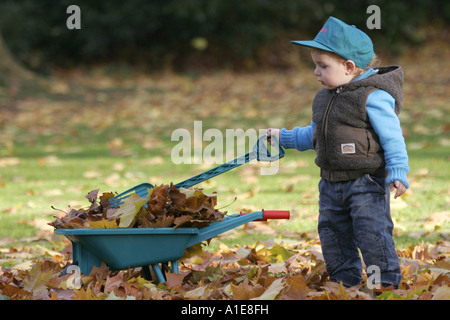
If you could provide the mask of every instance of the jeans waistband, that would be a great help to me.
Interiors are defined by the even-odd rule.
[[[387,177],[387,173],[384,167],[376,169],[348,170],[344,171],[332,170],[328,170],[321,167],[321,178],[331,182],[337,182],[344,181],[355,180],[365,175],[365,174],[369,174],[376,177],[383,178]]]

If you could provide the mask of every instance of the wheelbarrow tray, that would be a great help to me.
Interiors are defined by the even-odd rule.
[[[82,274],[89,274],[94,265],[99,266],[103,260],[111,270],[120,270],[140,266],[156,264],[162,262],[174,261],[181,258],[192,239],[198,236],[200,230],[196,228],[181,228],[177,229],[167,228],[126,228],[122,229],[61,229],[55,230],[55,234],[65,235],[72,242],[73,250],[73,260],[79,267]]]
[[[83,228],[77,229],[56,229],[53,233],[66,236],[73,244],[73,262],[77,264],[82,274],[89,274],[94,265],[100,266],[102,261],[112,270],[121,270],[141,266],[156,265],[160,263],[170,262],[174,264],[182,257],[186,248],[196,244],[251,221],[273,219],[289,219],[289,211],[263,211],[244,214],[236,214],[225,217],[222,221],[214,222],[203,228],[130,228],[96,229]]]

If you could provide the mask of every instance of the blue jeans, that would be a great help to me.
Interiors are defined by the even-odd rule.
[[[318,230],[327,270],[331,280],[341,282],[346,286],[358,285],[362,279],[362,265],[358,249],[360,249],[366,267],[372,266],[378,266],[380,283],[384,286],[393,285],[397,287],[401,279],[401,271],[392,236],[393,226],[390,214],[390,191],[385,178],[374,177],[367,174],[359,179],[341,182],[332,182],[322,179],[319,184],[320,197],[319,202],[319,214]]]

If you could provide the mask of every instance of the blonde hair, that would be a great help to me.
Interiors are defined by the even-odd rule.
[[[356,67],[356,72],[355,77],[357,77],[364,73],[365,71],[369,70],[369,69],[374,67],[380,65],[381,61],[377,55],[378,54],[374,54],[374,56],[370,63],[363,69],[363,68]]]
[[[354,78],[358,77],[359,76],[369,69],[379,65],[381,61],[380,60],[376,54],[374,54],[374,56],[370,63],[364,68],[362,68],[356,67],[355,72]],[[314,52],[325,54],[335,59],[342,61],[346,61],[349,60],[345,58],[334,52],[332,52],[316,48],[311,48],[311,51]]]

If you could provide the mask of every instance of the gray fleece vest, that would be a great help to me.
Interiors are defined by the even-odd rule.
[[[330,90],[325,88],[318,92],[312,104],[315,127],[313,135],[313,145],[317,156],[315,162],[321,169],[321,177],[331,181],[339,181],[356,179],[368,173],[378,176],[385,176],[385,168],[384,151],[380,144],[378,137],[370,123],[366,109],[366,101],[369,94],[378,89],[386,90],[395,100],[395,112],[398,114],[402,108],[403,91],[402,93],[403,72],[400,66],[387,66],[385,67],[377,67],[378,73],[362,80],[351,82],[339,88]]]

